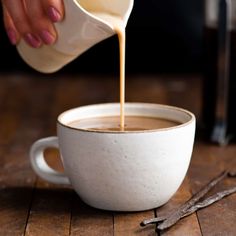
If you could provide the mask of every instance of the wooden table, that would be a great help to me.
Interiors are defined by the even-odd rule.
[[[197,137],[189,170],[186,178],[178,191],[170,201],[163,207],[149,211],[136,213],[122,213],[101,211],[91,208],[83,203],[71,188],[53,185],[42,180],[35,175],[30,165],[28,153],[30,146],[36,139],[56,134],[56,118],[62,111],[74,107],[87,104],[118,101],[118,75],[64,75],[14,74],[1,74],[0,79],[0,216],[0,235],[6,236],[11,235],[15,236],[22,235],[32,236],[39,235],[45,236],[56,235],[102,235],[122,235],[126,236],[133,235],[175,235],[182,236],[205,235],[222,235],[232,236],[236,235],[236,194],[227,197],[222,200],[183,219],[167,231],[155,233],[155,225],[142,228],[138,225],[144,219],[170,212],[184,202],[211,179],[227,167],[236,167],[236,144],[231,144],[225,147],[221,147],[205,142]],[[194,112],[199,120],[201,108],[201,80],[199,76],[168,76],[146,75],[127,75],[126,91],[127,101],[138,101],[160,103],[180,106]],[[49,163],[56,168],[61,169],[60,161],[55,158],[59,154],[54,150],[48,150],[46,154]],[[224,189],[236,184],[236,179],[228,179],[215,188],[215,190]]]

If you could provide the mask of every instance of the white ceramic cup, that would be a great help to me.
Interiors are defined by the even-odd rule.
[[[119,103],[107,103],[94,105],[84,106],[69,110],[59,115],[57,123],[57,131],[58,137],[49,137],[36,141],[32,146],[30,152],[30,159],[33,168],[38,175],[49,182],[61,184],[70,184],[85,203],[99,209],[118,211],[141,211],[155,208],[164,204],[173,196],[180,186],[187,172],[191,158],[194,141],[195,131],[195,116],[190,112],[180,108],[163,105],[144,103],[127,103],[125,106],[125,114],[128,116],[143,116],[164,118],[182,123],[182,124],[168,128],[144,131],[132,131],[114,132],[94,131],[83,129],[78,129],[70,127],[69,123],[75,120],[94,117],[115,116],[119,115],[120,107]],[[55,147],[60,149],[61,159],[64,167],[65,173],[59,173],[48,166],[44,158],[44,150],[49,147]]]

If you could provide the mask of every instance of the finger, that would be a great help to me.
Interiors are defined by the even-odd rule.
[[[7,33],[9,39],[12,44],[15,45],[19,42],[20,38],[20,36],[16,29],[16,28],[7,10],[5,6],[3,4],[3,17],[5,29]]]
[[[57,22],[62,20],[64,16],[64,5],[62,0],[42,0],[42,3],[45,11],[49,18],[52,22]]]
[[[30,46],[37,48],[41,46],[41,42],[40,38],[36,35],[34,33],[28,21],[28,19],[25,10],[24,5],[22,0],[4,0],[3,3],[7,10],[16,28],[19,33],[25,40]]]
[[[54,43],[56,39],[56,32],[52,23],[45,13],[41,0],[33,0],[35,1],[29,0],[25,0],[25,5],[26,11],[28,15],[28,19],[30,23],[31,27],[34,31],[41,39],[45,44],[49,45]]]

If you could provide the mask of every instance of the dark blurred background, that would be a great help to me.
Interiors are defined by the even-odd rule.
[[[135,0],[134,7],[127,26],[127,36],[126,73],[199,73],[202,69],[202,39],[203,17],[203,1],[195,0],[188,1],[184,0],[167,0],[163,1],[153,0]],[[92,73],[108,73],[118,71],[119,54],[117,37],[112,37],[96,45],[82,55],[74,61],[62,69],[62,72],[71,73],[85,72]],[[1,19],[0,34],[0,47],[1,57],[0,72],[15,71],[32,72],[33,70],[21,60],[15,48],[9,42],[3,27],[3,22]]]

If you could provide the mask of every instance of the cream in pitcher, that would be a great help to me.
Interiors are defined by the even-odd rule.
[[[18,44],[17,49],[23,60],[29,65],[36,70],[45,73],[52,73],[57,71],[83,53],[94,45],[107,38],[110,37],[118,32],[123,32],[117,29],[124,29],[126,25],[133,6],[133,0],[98,0],[94,1],[88,0],[64,0],[65,14],[64,21],[54,24],[58,34],[58,41],[53,45],[44,45],[37,49],[28,46],[23,40]]]

